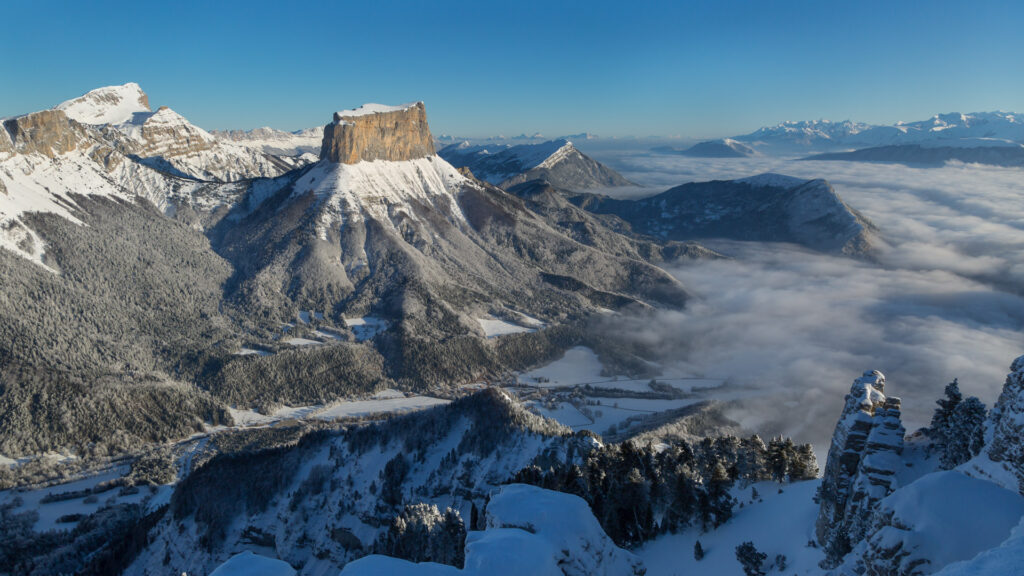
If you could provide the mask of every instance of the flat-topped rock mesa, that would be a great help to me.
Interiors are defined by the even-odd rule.
[[[435,155],[432,137],[427,122],[424,103],[417,102],[398,106],[387,106],[376,104],[366,104],[356,109],[336,112],[332,123],[325,126],[320,158],[336,163],[354,164],[364,160],[406,161]]]

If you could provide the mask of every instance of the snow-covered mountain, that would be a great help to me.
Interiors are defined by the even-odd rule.
[[[316,160],[311,156],[288,156],[276,155],[221,139],[192,124],[182,116],[164,105],[154,112],[150,110],[148,97],[137,84],[130,83],[125,85],[99,88],[77,98],[59,104],[56,109],[61,110],[70,118],[84,124],[96,126],[110,143],[123,154],[139,158],[142,162],[169,173],[183,177],[224,182],[260,177],[273,177]]]
[[[954,113],[936,115],[927,120],[910,122],[899,122],[893,125],[874,125],[849,121],[833,122],[827,120],[786,122],[733,138],[759,150],[780,153],[794,153],[917,144],[927,146],[956,148],[970,146],[962,141],[975,141],[975,145],[993,140],[1024,144],[1024,118],[1016,114],[1004,112],[981,112],[968,114]]]
[[[173,214],[179,207],[191,206],[210,211],[232,200],[241,190],[236,186],[213,186],[191,179],[179,178],[153,168],[126,155],[97,127],[80,123],[67,116],[63,110],[46,110],[4,120],[0,144],[0,195],[0,245],[39,263],[45,263],[45,241],[22,220],[25,213],[55,213],[76,222],[74,194],[132,201],[138,198],[148,201],[166,213]],[[116,99],[100,112],[93,108],[88,109],[100,116],[86,114],[82,105],[70,106],[80,115],[117,119],[138,113],[131,110],[142,104],[128,106]]]
[[[422,102],[394,108],[382,107],[338,112],[325,131],[320,163],[254,187],[211,234],[215,247],[241,271],[240,294],[259,296],[248,303],[280,310],[289,299],[304,308],[330,310],[333,314],[374,312],[410,322],[407,334],[476,333],[480,329],[469,315],[494,310],[517,310],[544,319],[581,312],[578,294],[587,293],[594,303],[612,301],[682,304],[686,294],[680,285],[661,270],[640,260],[607,254],[575,241],[528,210],[518,198],[464,175],[434,153]],[[410,312],[422,306],[444,322],[418,320]],[[637,274],[649,280],[636,283]]]
[[[580,194],[569,198],[573,203],[591,212],[616,216],[629,224],[634,232],[665,240],[681,241],[720,238],[736,240],[794,242],[820,251],[862,256],[871,252],[877,229],[862,215],[844,202],[826,180],[804,180],[773,174],[762,175],[736,180],[685,184],[651,197],[635,200],[623,200],[592,194]]]
[[[454,166],[468,168],[475,177],[504,188],[532,180],[545,180],[559,188],[573,190],[631,185],[628,181],[613,170],[583,154],[568,140],[561,139],[535,144],[522,144],[514,146],[500,146],[472,145],[468,142],[449,145],[439,151],[439,155]]]

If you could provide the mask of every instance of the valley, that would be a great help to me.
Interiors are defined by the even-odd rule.
[[[205,130],[130,83],[103,87],[49,108],[2,119],[0,155],[0,574],[218,574],[265,569],[274,574],[683,574],[938,575],[1018,549],[1024,475],[1022,454],[1024,296],[1016,254],[1023,245],[1017,163],[989,161],[988,147],[1015,150],[1024,138],[1017,116],[1005,113],[954,114],[889,125],[818,121],[783,123],[740,136],[667,145],[596,137],[437,138],[423,102],[369,104],[324,114],[322,128]],[[905,157],[906,149],[966,152]],[[977,514],[989,519],[983,530],[965,531]]]

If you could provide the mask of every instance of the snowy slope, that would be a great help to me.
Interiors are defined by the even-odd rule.
[[[584,500],[576,496],[520,484],[503,485],[489,500],[485,513],[486,529],[467,534],[465,568],[460,570],[453,567],[430,563],[417,564],[384,556],[370,556],[347,565],[341,573],[345,576],[369,576],[383,574],[418,576],[422,575],[511,576],[523,575],[550,576],[623,576],[644,574],[643,565],[633,554],[618,548],[604,532]]]
[[[91,91],[82,96],[59,104],[56,109],[63,110],[68,117],[85,124],[119,124],[130,122],[136,114],[144,114],[151,111],[149,105],[147,96],[138,84],[132,82],[123,85],[103,87]]]
[[[1002,576],[1024,574],[1024,517],[1011,533],[1010,537],[997,547],[991,549],[981,553],[969,560],[953,563],[936,572],[934,576]]]
[[[757,548],[768,555],[768,564],[772,563],[779,554],[786,555],[788,567],[782,574],[818,575],[823,572],[817,565],[824,558],[821,549],[807,545],[814,537],[814,519],[817,513],[814,495],[820,483],[816,480],[783,485],[770,482],[757,483],[747,488],[737,487],[734,491],[743,508],[737,505],[734,517],[716,530],[704,533],[697,527],[678,534],[664,534],[635,551],[648,569],[648,576],[678,576],[692,574],[705,574],[719,576],[743,576],[743,571],[735,556],[735,547],[746,541],[752,541]],[[693,553],[694,545],[699,540],[706,554],[702,560],[696,560]],[[757,489],[760,500],[751,500],[752,488]]]
[[[837,576],[861,574],[864,565],[878,573],[929,574],[951,563],[968,560],[982,552],[1000,545],[1024,515],[1024,498],[993,483],[969,477],[956,471],[943,471],[929,474],[894,492],[880,503],[874,514],[875,518],[872,533],[853,550],[836,570]]]
[[[246,551],[236,555],[210,573],[210,576],[294,576],[295,570],[287,563],[279,560],[258,555],[250,551]]]
[[[370,219],[393,226],[400,216],[415,221],[420,218],[411,207],[420,203],[431,207],[457,226],[466,225],[465,216],[456,203],[454,194],[467,179],[437,156],[399,162],[378,160],[347,164],[322,162],[303,175],[294,185],[294,195],[312,193],[322,202],[317,230],[318,237],[327,240],[327,229]]]

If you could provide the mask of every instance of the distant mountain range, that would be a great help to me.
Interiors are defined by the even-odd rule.
[[[891,146],[916,145],[954,148],[965,147],[996,147],[1024,143],[1024,117],[1008,112],[981,112],[968,114],[953,113],[936,115],[927,120],[911,122],[900,122],[893,125],[874,125],[849,121],[833,122],[827,120],[787,122],[762,129],[732,138],[765,152],[782,153],[820,152]]]

